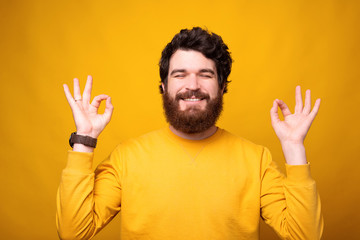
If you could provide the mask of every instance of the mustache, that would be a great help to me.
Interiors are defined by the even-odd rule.
[[[184,99],[194,97],[196,98],[209,100],[210,98],[210,96],[208,94],[204,93],[199,90],[190,90],[188,91],[176,94],[175,99],[177,101],[181,99]]]

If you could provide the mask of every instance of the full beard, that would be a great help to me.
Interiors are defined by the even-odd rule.
[[[186,133],[190,134],[199,133],[203,132],[213,126],[214,126],[220,115],[222,111],[223,107],[223,98],[221,90],[218,93],[216,98],[212,99],[206,94],[202,93],[198,91],[190,91],[176,95],[175,99],[170,96],[166,90],[162,95],[163,101],[163,107],[167,122],[177,130]],[[204,110],[200,109],[196,106],[189,107],[185,110],[180,110],[179,102],[180,100],[191,96],[195,96],[195,98],[205,99],[207,102],[206,106]]]

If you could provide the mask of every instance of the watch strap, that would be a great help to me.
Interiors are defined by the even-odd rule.
[[[83,144],[83,145],[95,148],[97,143],[97,140],[98,139],[87,136],[79,135],[75,132],[73,132],[70,137],[69,142],[69,143],[72,148],[74,144],[77,143]]]

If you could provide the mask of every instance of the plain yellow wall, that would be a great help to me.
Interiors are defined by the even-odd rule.
[[[266,1],[234,1],[227,0],[187,1],[31,1],[0,1],[0,50],[1,156],[0,239],[57,239],[55,224],[55,198],[61,172],[65,165],[69,134],[75,130],[70,109],[63,94],[62,83],[72,84],[73,77],[79,77],[83,87],[88,73],[94,76],[94,94],[106,93],[112,96],[115,109],[112,121],[100,137],[94,167],[107,156],[120,141],[165,126],[158,86],[159,80],[157,63],[162,49],[180,29],[201,26],[221,35],[230,48],[234,61],[229,93],[225,95],[224,112],[219,122],[219,126],[255,142],[269,147],[275,160],[282,166],[284,162],[280,146],[270,125],[269,112],[273,99],[280,98],[286,101],[290,107],[294,108],[294,90],[296,85],[311,89],[314,97],[320,97],[322,102],[319,114],[312,127],[306,141],[307,153],[322,199],[325,222],[324,239],[354,239],[359,236],[358,204],[360,199],[358,170],[360,166],[359,116],[360,48],[360,1],[329,0],[325,1],[280,0]],[[118,216],[96,239],[118,239],[120,220]],[[261,233],[262,239],[276,239],[271,231],[262,224]]]

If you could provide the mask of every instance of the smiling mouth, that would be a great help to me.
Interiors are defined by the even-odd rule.
[[[182,93],[180,93],[176,94],[175,99],[176,100],[178,101],[181,100],[185,102],[192,103],[200,102],[204,100],[209,101],[210,99],[209,95],[205,93],[201,92],[198,90],[189,90],[189,91]]]
[[[181,100],[185,101],[194,102],[195,102],[203,100],[204,99],[196,98],[186,98]]]

